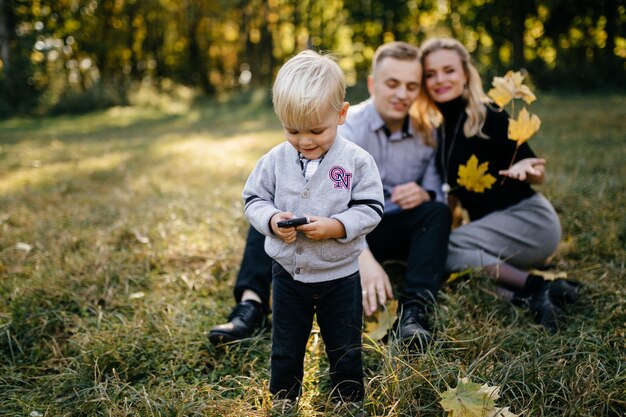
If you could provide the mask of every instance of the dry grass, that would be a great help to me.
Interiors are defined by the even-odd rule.
[[[242,252],[246,227],[240,196],[242,185],[258,156],[283,137],[264,98],[231,104],[205,103],[184,113],[142,108],[122,108],[76,117],[0,121],[0,415],[93,416],[264,416],[270,403],[267,392],[269,341],[267,335],[220,350],[207,343],[206,332],[214,324],[222,321],[232,305],[231,290]],[[533,324],[526,313],[494,297],[490,284],[479,277],[457,283],[442,290],[437,320],[438,341],[426,355],[407,355],[392,344],[366,345],[367,409],[375,416],[442,415],[437,396],[460,376],[502,387],[501,404],[529,416],[616,416],[626,414],[626,317],[625,270],[626,98],[619,96],[546,97],[533,107],[543,118],[543,128],[532,146],[548,159],[549,179],[542,191],[552,200],[561,216],[565,238],[554,268],[586,283],[581,302],[569,310],[570,318],[564,330],[552,337]],[[328,369],[321,342],[314,333],[310,342],[301,416],[326,416]]]

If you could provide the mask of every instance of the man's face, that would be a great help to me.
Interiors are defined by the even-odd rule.
[[[419,90],[422,71],[419,60],[409,61],[386,57],[376,64],[375,71],[368,79],[368,90],[373,99],[375,107],[387,126],[392,132],[400,129],[412,103],[416,100]]]

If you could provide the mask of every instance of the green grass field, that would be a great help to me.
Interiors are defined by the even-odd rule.
[[[265,416],[270,404],[267,390],[270,340],[267,334],[220,350],[207,343],[209,327],[223,321],[233,303],[231,293],[242,252],[247,224],[242,212],[241,189],[258,156],[283,139],[279,126],[264,98],[227,104],[205,103],[185,112],[123,107],[81,116],[0,121],[0,416]],[[544,120],[540,133],[530,142],[537,153],[548,158],[548,178],[541,191],[552,201],[561,217],[565,238],[552,268],[586,284],[580,302],[568,310],[570,318],[557,336],[546,333],[525,312],[495,297],[493,285],[480,275],[443,287],[436,321],[437,341],[426,355],[405,354],[392,343],[366,344],[366,409],[375,416],[443,416],[438,395],[462,377],[502,388],[498,405],[525,416],[620,416],[626,414],[626,216],[626,97],[618,95],[564,96],[542,95],[533,109]],[[328,369],[320,337],[314,332],[309,343],[301,416],[323,416],[328,394]]]

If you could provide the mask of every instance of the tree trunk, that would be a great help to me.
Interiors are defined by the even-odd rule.
[[[518,69],[523,68],[525,64],[524,53],[524,34],[526,14],[525,5],[525,0],[512,0],[511,7],[512,34],[513,54],[513,68]]]
[[[211,96],[215,94],[215,87],[210,83],[206,61],[207,61],[206,53],[201,50],[200,42],[198,42],[199,30],[199,26],[201,23],[201,14],[199,10],[192,8],[187,36],[189,40],[188,49],[189,58],[191,66],[190,70],[192,82],[196,85],[198,82],[205,95]],[[208,45],[210,45],[211,39],[208,39]]]
[[[618,0],[606,0],[605,7],[605,12],[607,21],[606,26],[607,39],[604,51],[606,66],[606,77],[609,79],[613,79],[617,72],[617,59],[614,51],[616,44],[615,40],[617,36],[618,4]]]
[[[6,9],[9,5],[6,5],[4,0],[0,0],[0,59],[2,62],[2,66],[0,66],[0,72],[8,73],[11,65],[10,58],[10,47],[8,25],[7,27]]]

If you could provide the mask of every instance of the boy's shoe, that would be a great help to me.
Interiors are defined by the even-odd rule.
[[[402,309],[397,330],[397,338],[401,343],[407,345],[409,348],[424,352],[432,340],[432,332],[428,324],[428,315],[426,305],[420,301],[410,301],[402,304]]]
[[[289,416],[294,415],[297,411],[297,401],[289,399],[275,398],[272,401],[272,405],[270,413],[270,416]]]
[[[364,406],[362,401],[352,402],[339,401],[334,407],[332,411],[332,416],[349,417],[365,417],[366,415],[364,410]]]
[[[228,318],[229,322],[218,325],[212,328],[209,333],[209,340],[216,345],[236,341],[250,337],[264,325],[266,316],[260,303],[251,300],[247,300],[237,304],[232,310]]]
[[[579,292],[582,285],[580,282],[564,279],[557,279],[546,282],[550,298],[556,306],[562,307],[567,304],[575,303],[579,297]]]

